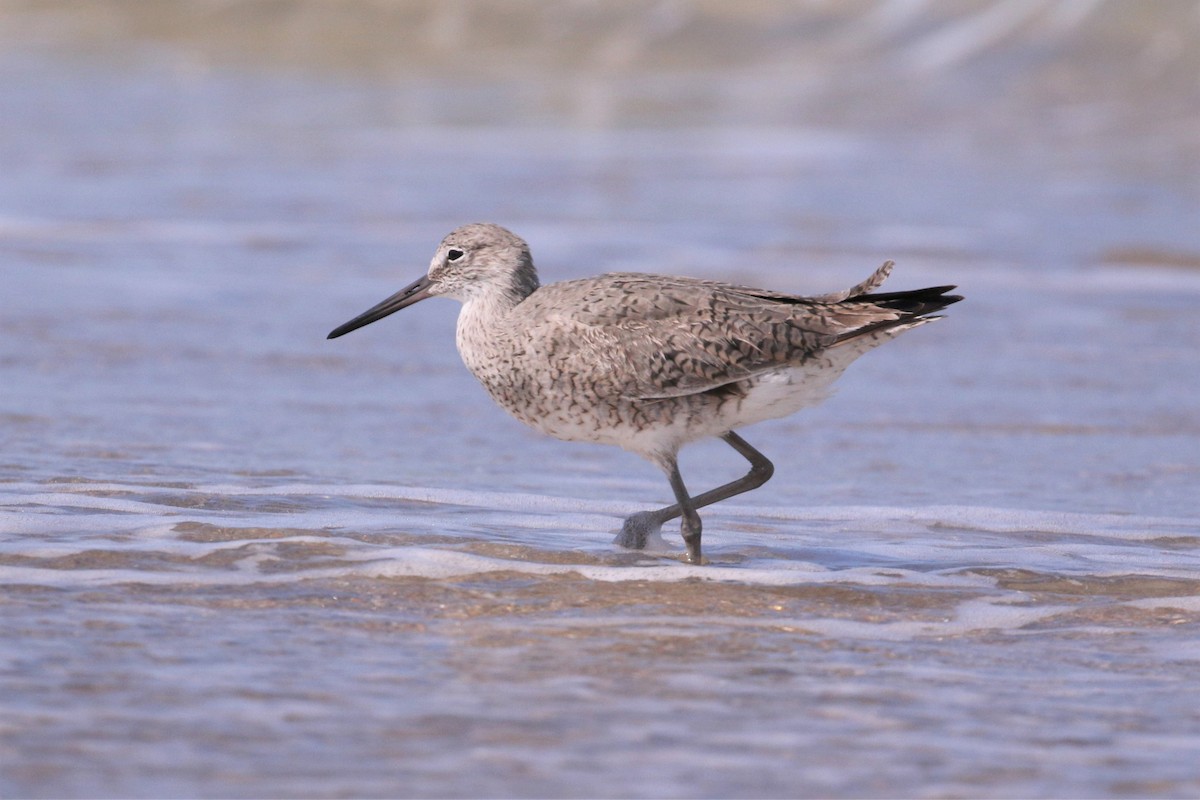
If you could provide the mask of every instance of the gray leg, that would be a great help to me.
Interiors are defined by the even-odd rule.
[[[684,519],[681,525],[689,552],[689,560],[699,563],[701,525],[696,510],[711,504],[757,488],[765,483],[773,474],[774,466],[767,458],[734,432],[730,432],[720,437],[751,463],[751,470],[740,478],[691,498],[687,495],[674,460],[668,465],[668,477],[678,502],[674,505],[651,511],[637,513],[627,518],[616,541],[621,546],[633,549],[641,549],[645,547],[648,537],[659,529],[666,522],[682,515]],[[688,534],[688,528],[694,528],[695,552]],[[689,525],[689,516],[693,521]]]
[[[676,463],[672,463],[668,476],[669,481],[678,502],[676,507],[682,510],[676,515],[681,515],[681,534],[687,548],[687,561],[698,565],[702,563],[701,546],[701,536],[702,524],[693,500],[689,495],[684,485]]]

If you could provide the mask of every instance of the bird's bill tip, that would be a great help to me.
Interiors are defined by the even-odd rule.
[[[391,314],[430,296],[432,285],[427,276],[422,276],[418,280],[330,332],[326,339],[334,339],[379,320]]]

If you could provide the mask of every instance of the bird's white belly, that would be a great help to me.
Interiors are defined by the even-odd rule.
[[[763,373],[745,382],[726,396],[700,394],[682,397],[619,403],[594,402],[533,404],[522,407],[500,402],[517,418],[541,432],[562,440],[616,445],[657,462],[659,454],[672,453],[688,442],[721,435],[729,431],[759,422],[786,416],[823,401],[831,395],[831,385],[845,367],[823,360]],[[540,406],[540,413],[530,411]]]

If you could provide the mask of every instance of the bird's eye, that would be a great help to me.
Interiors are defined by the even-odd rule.
[[[455,262],[460,260],[464,255],[464,251],[457,249],[452,249],[447,252],[447,261],[451,262]]]

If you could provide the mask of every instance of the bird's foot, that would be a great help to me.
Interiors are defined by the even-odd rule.
[[[657,544],[661,542],[661,529],[663,522],[654,512],[647,511],[634,514],[624,520],[623,527],[614,541],[619,546],[636,550],[645,550],[649,544]]]

